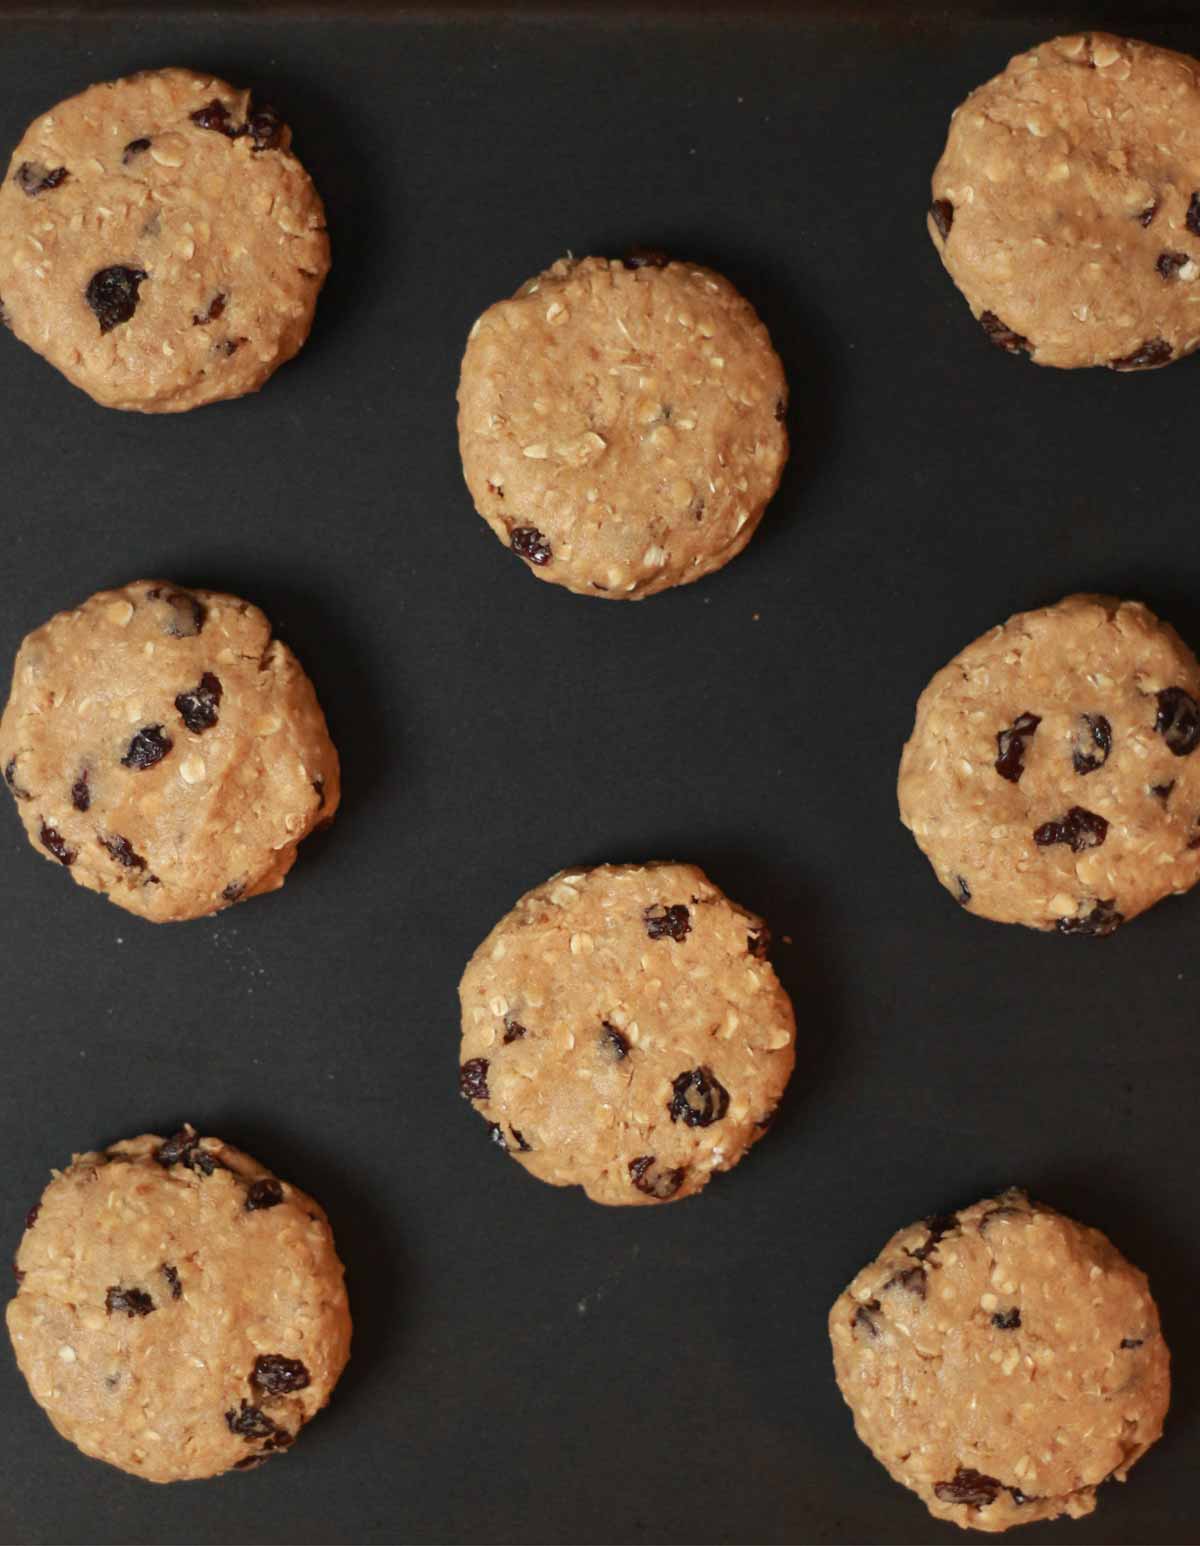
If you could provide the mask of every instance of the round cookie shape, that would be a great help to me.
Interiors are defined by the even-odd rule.
[[[1200,342],[1200,62],[1186,55],[1099,32],[1053,39],[1013,58],[1003,73],[974,91],[953,114],[946,147],[933,175],[928,229],[943,263],[993,344],[1009,352],[1025,352],[1038,364],[1068,368],[1104,365],[1120,372],[1156,368],[1193,352]]]
[[[900,814],[946,888],[965,909],[991,919],[1074,935],[1105,936],[1167,895],[1186,892],[1200,875],[1200,664],[1176,633],[1141,604],[1097,595],[1074,595],[1048,608],[1017,615],[971,644],[935,675],[919,699],[913,732],[901,756],[898,790]]]
[[[717,571],[746,546],[776,488],[787,457],[786,384],[781,364],[753,307],[720,274],[647,252],[623,260],[563,259],[484,313],[471,328],[459,385],[459,437],[465,478],[479,514],[538,577],[583,595],[637,600]]]
[[[327,1219],[318,1204],[237,1150],[186,1126],[167,1140],[150,1134],[79,1156],[53,1180],[30,1213],[16,1260],[18,1287],[6,1320],[20,1370],[56,1429],[86,1454],[155,1483],[202,1478],[255,1466],[292,1445],[301,1427],[326,1404],[348,1358],[351,1326],[340,1263]]]
[[[953,1214],[932,1217],[894,1235],[877,1259],[861,1271],[833,1306],[829,1320],[836,1377],[860,1438],[894,1478],[918,1494],[934,1517],[990,1533],[1064,1514],[1079,1518],[1095,1509],[1097,1487],[1112,1476],[1124,1482],[1130,1468],[1160,1436],[1170,1394],[1169,1357],[1146,1279],[1102,1234],[1012,1190]]]
[[[59,614],[25,638],[17,655],[9,701],[0,722],[0,770],[31,843],[44,857],[67,867],[74,880],[152,922],[200,917],[282,885],[302,838],[334,817],[340,797],[339,763],[310,680],[259,609],[235,597],[146,579],[95,595],[75,609]]]
[[[104,406],[148,412],[177,412],[255,391],[304,344],[330,261],[322,204],[308,176],[290,149],[290,129],[271,108],[254,108],[249,95],[210,75],[168,68],[93,86],[33,121],[16,150],[0,190],[0,314],[18,337]]]
[[[769,936],[763,921],[736,906],[693,865],[655,862],[563,871],[525,895],[476,950],[460,984],[462,1027],[459,1091],[487,1121],[494,1142],[535,1176],[554,1185],[579,1185],[595,1201],[616,1206],[676,1201],[701,1191],[714,1171],[731,1169],[766,1130],[795,1064],[795,1022],[791,1003],[766,958]]]

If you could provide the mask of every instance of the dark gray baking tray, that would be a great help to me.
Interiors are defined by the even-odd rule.
[[[285,1460],[216,1482],[156,1489],[83,1458],[55,1435],[2,1354],[0,1534],[7,1542],[922,1542],[960,1539],[888,1478],[856,1439],[832,1378],[824,1318],[837,1291],[899,1225],[1014,1181],[1104,1230],[1151,1275],[1175,1357],[1177,1395],[1164,1440],[1089,1520],[1033,1527],[1036,1542],[1194,1543],[1199,1415],[1197,898],[1169,902],[1107,942],[1047,937],[962,916],[895,817],[894,772],[919,689],[952,652],[1010,613],[1088,587],[1142,597],[1200,645],[1200,562],[1195,535],[1195,361],[1143,376],[1046,372],[990,349],[939,266],[923,228],[929,178],[952,106],[1021,47],[1086,19],[1050,8],[835,6],[507,14],[346,6],[8,12],[0,28],[0,139],[5,157],[32,116],[91,82],[141,67],[185,62],[259,87],[283,112],[327,202],[336,261],[309,347],[256,399],[159,420],[102,411],[8,337],[0,337],[3,577],[0,663],[43,618],[103,585],[147,574],[234,590],[262,604],[313,674],[345,763],[345,808],[331,833],[308,844],[284,892],[203,923],[152,928],[70,885],[2,812],[0,1234],[15,1248],[25,1211],[69,1152],[188,1119],[246,1148],[324,1201],[345,1258],[357,1326],[353,1361],[332,1405]],[[793,464],[758,537],[724,574],[643,604],[605,606],[535,583],[473,513],[457,468],[454,396],[461,348],[475,314],[563,251],[617,253],[638,241],[716,265],[746,291],[767,321],[792,379]],[[524,1177],[456,1095],[457,979],[468,954],[519,893],[565,863],[657,856],[692,859],[775,928],[777,966],[799,1010],[801,1058],[777,1131],[700,1200],[659,1210],[605,1210]],[[1104,21],[1200,52],[1200,15],[1182,23],[1106,5]]]

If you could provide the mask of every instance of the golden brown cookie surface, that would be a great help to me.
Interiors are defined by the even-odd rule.
[[[348,1357],[351,1326],[339,1260],[327,1220],[317,1203],[229,1145],[184,1128],[168,1141],[149,1134],[76,1159],[52,1181],[29,1217],[17,1258],[18,1288],[6,1316],[17,1360],[33,1394],[60,1433],[88,1455],[160,1483],[213,1476],[231,1468],[248,1468],[289,1447],[303,1425],[327,1402]]]
[[[35,120],[14,153],[0,192],[0,301],[5,319],[16,335],[104,406],[152,412],[176,412],[257,390],[305,341],[330,260],[323,209],[312,183],[290,150],[290,129],[273,111],[253,107],[248,94],[210,76],[169,68],[90,87]]]

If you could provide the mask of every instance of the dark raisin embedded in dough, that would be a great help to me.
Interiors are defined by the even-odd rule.
[[[251,140],[251,151],[256,152],[277,149],[282,145],[287,132],[287,125],[273,108],[266,106],[252,109],[246,121],[245,130]]]
[[[767,959],[769,953],[772,937],[769,927],[764,923],[756,930],[747,936],[747,949],[749,954],[756,959],[761,960]]]
[[[89,772],[85,768],[70,790],[73,807],[80,812],[87,812],[90,806]]]
[[[894,1288],[901,1288],[924,1301],[927,1294],[927,1273],[921,1265],[899,1271],[883,1285],[883,1292]]]
[[[223,315],[228,297],[222,292],[218,292],[210,302],[205,312],[201,314],[193,314],[193,326],[203,326],[217,320]]]
[[[1105,818],[1078,806],[1069,809],[1065,817],[1042,824],[1033,833],[1035,843],[1042,847],[1061,843],[1068,844],[1074,853],[1101,846],[1105,841],[1109,824]]]
[[[219,715],[217,711],[223,695],[222,683],[212,672],[204,672],[197,688],[175,697],[175,706],[188,730],[196,735],[218,724]]]
[[[171,738],[165,735],[161,723],[144,727],[135,734],[125,755],[120,759],[123,766],[135,770],[145,770],[158,764],[171,751],[173,744]]]
[[[510,1131],[517,1144],[519,1151],[524,1152],[532,1152],[532,1147],[525,1139],[521,1131],[510,1125]]]
[[[706,1065],[680,1073],[673,1082],[673,1095],[667,1106],[672,1122],[683,1121],[688,1127],[706,1127],[724,1118],[729,1106],[729,1094]]]
[[[225,1412],[225,1420],[231,1432],[248,1440],[263,1438],[274,1438],[278,1432],[275,1423],[258,1408],[243,1399],[238,1410],[230,1409]]]
[[[1131,1350],[1140,1347],[1144,1344],[1144,1338],[1123,1338],[1119,1345],[1122,1350]]]
[[[514,1041],[524,1037],[527,1033],[526,1026],[506,1015],[504,1023],[505,1031],[502,1040],[506,1046]]]
[[[1175,780],[1170,780],[1169,782],[1151,786],[1150,792],[1162,801],[1165,806],[1175,785]]]
[[[959,1220],[956,1214],[930,1216],[923,1221],[929,1235],[924,1244],[915,1250],[907,1253],[918,1261],[925,1261],[936,1249],[943,1238],[948,1234],[959,1229]]]
[[[207,1175],[211,1175],[220,1162],[213,1156],[201,1148],[198,1134],[189,1122],[160,1145],[155,1155],[156,1161],[165,1168],[171,1168],[178,1164]]]
[[[939,1500],[946,1503],[959,1504],[983,1508],[994,1502],[1003,1485],[999,1480],[971,1468],[958,1467],[952,1481],[935,1483],[934,1492]]]
[[[1032,738],[1041,722],[1041,717],[1025,711],[1016,717],[1011,727],[996,733],[998,754],[994,767],[1000,776],[1014,783],[1019,782],[1024,770],[1024,760],[1028,741]]]
[[[966,880],[963,876],[957,875],[956,880],[958,890],[957,899],[960,904],[965,907],[969,904],[972,899],[972,894]]]
[[[678,1193],[686,1174],[686,1167],[668,1168],[657,1166],[655,1155],[646,1155],[631,1159],[628,1167],[632,1184],[641,1192],[658,1200],[666,1200]]]
[[[128,1288],[114,1286],[107,1289],[105,1301],[106,1310],[109,1315],[116,1313],[124,1313],[131,1319],[135,1317],[143,1317],[154,1311],[155,1306],[149,1294],[136,1288]]]
[[[272,1208],[281,1204],[284,1199],[282,1184],[276,1178],[261,1178],[251,1184],[247,1191],[245,1206],[246,1211],[255,1211]]]
[[[1065,934],[1077,934],[1104,938],[1114,933],[1125,920],[1124,915],[1115,910],[1115,899],[1096,900],[1090,913],[1057,919],[1056,927],[1058,931]]]
[[[1143,228],[1147,228],[1153,220],[1158,208],[1158,202],[1152,202],[1136,217]]]
[[[115,861],[125,868],[136,869],[146,869],[146,859],[136,853],[128,839],[119,835],[97,837],[99,845],[105,849]]]
[[[510,534],[511,550],[534,565],[543,566],[550,562],[553,556],[551,544],[536,527],[515,527]]]
[[[1189,253],[1175,251],[1164,251],[1158,257],[1155,267],[1160,277],[1164,280],[1169,280],[1177,277],[1179,272],[1190,260]]]
[[[881,1335],[878,1320],[877,1313],[880,1309],[880,1303],[876,1298],[858,1306],[852,1319],[851,1324],[853,1330],[860,1329],[874,1340]]]
[[[1200,742],[1200,704],[1189,694],[1178,686],[1160,690],[1156,696],[1158,705],[1155,726],[1156,731],[1164,737],[1169,751],[1176,756],[1189,756]]]
[[[689,908],[683,904],[675,904],[668,906],[661,904],[655,904],[644,909],[643,918],[647,934],[653,940],[668,938],[676,942],[682,942],[691,929]]]
[[[952,226],[954,215],[954,207],[951,201],[944,199],[938,199],[933,202],[930,208],[930,215],[936,228],[944,241],[948,238]]]
[[[1200,191],[1192,193],[1185,219],[1186,228],[1195,235],[1200,236]]]
[[[145,270],[116,265],[99,271],[90,280],[85,292],[86,302],[98,320],[101,334],[105,334],[117,326],[126,323],[134,316],[139,300],[139,285],[149,277]]]
[[[15,798],[25,801],[32,799],[31,793],[18,784],[16,778],[16,757],[9,759],[4,769],[4,780]]]
[[[628,1055],[630,1045],[627,1038],[615,1027],[607,1021],[603,1021],[600,1042],[602,1053],[611,1061],[623,1061]]]
[[[244,126],[238,126],[230,116],[228,108],[215,97],[211,102],[190,114],[190,118],[199,128],[221,133],[232,139],[240,137],[245,131]]]
[[[995,313],[985,310],[980,316],[979,320],[990,342],[996,347],[1010,353],[1029,352],[1031,347],[1028,339],[1014,331],[1001,321]]]
[[[39,1202],[31,1207],[26,1214],[25,1225],[26,1230],[33,1229],[41,1210],[41,1203]]]
[[[70,848],[57,829],[42,821],[39,837],[42,844],[63,865],[69,867],[74,863],[77,856],[76,851]]]
[[[306,1388],[310,1383],[310,1374],[302,1361],[284,1357],[278,1354],[265,1354],[257,1356],[250,1378],[250,1383],[270,1395],[286,1394]]]
[[[1124,371],[1157,367],[1169,362],[1173,358],[1172,346],[1160,337],[1146,341],[1131,353],[1110,362],[1110,368],[1120,371]]]
[[[187,591],[166,589],[161,587],[155,587],[146,593],[146,600],[162,600],[170,610],[163,622],[163,631],[167,636],[177,638],[192,637],[202,632],[206,619],[206,609],[199,599]]]
[[[249,1455],[234,1463],[233,1469],[244,1470],[256,1469],[272,1457],[272,1452],[264,1451],[260,1453]]]
[[[774,411],[774,415],[776,422],[783,423],[786,418],[786,407],[783,399],[776,400]]]
[[[150,148],[151,140],[145,137],[141,137],[128,142],[124,149],[122,157],[122,164],[127,164]]]
[[[1013,1307],[1007,1311],[994,1313],[991,1318],[991,1324],[998,1329],[1008,1331],[1018,1329],[1021,1325],[1021,1314],[1018,1307]]]
[[[671,261],[667,253],[661,250],[635,244],[623,259],[623,264],[626,269],[635,270],[648,267],[665,268]]]
[[[182,1297],[183,1289],[176,1267],[170,1264],[164,1263],[159,1268],[168,1285],[172,1299],[177,1300]]]
[[[460,1066],[459,1089],[463,1097],[472,1100],[486,1101],[490,1098],[487,1081],[489,1062],[487,1058],[478,1057],[469,1060]]]
[[[1111,750],[1112,740],[1111,724],[1106,716],[1085,713],[1080,716],[1082,723],[1075,733],[1072,754],[1073,767],[1079,775],[1087,775],[1102,766],[1107,760]]]
[[[49,169],[44,164],[33,162],[23,162],[14,175],[14,180],[26,195],[32,197],[55,189],[68,179],[69,173],[65,167]]]
[[[221,893],[222,899],[231,903],[240,900],[246,888],[246,881],[232,881],[225,886]]]

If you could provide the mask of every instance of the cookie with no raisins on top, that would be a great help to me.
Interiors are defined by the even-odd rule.
[[[934,1516],[966,1528],[992,1532],[1061,1515],[1081,1517],[1096,1508],[1096,1487],[1113,1476],[1120,1481],[1160,1435],[1170,1395],[1169,1356],[1146,1278],[1101,1234],[1013,1190],[953,1214],[937,1216],[898,1232],[837,1300],[829,1317],[836,1377],[859,1436],[894,1478],[917,1493]]]
[[[0,313],[16,335],[104,406],[148,412],[177,412],[255,391],[302,346],[310,329],[319,291],[330,266],[322,203],[290,146],[290,129],[271,108],[253,106],[249,94],[209,75],[168,68],[93,86],[33,121],[15,152],[0,191]]]
[[[901,816],[947,889],[964,908],[987,918],[1070,934],[1104,936],[1164,897],[1187,891],[1200,877],[1200,667],[1176,632],[1139,603],[1078,594],[1041,610],[1019,614],[974,642],[934,676],[918,701],[914,729],[901,758],[898,792]]]
[[[722,567],[746,546],[778,484],[788,452],[785,418],[787,389],[782,366],[753,307],[720,274],[655,253],[637,253],[624,260],[564,259],[485,312],[471,329],[459,385],[459,434],[464,474],[477,509],[498,537],[540,577],[584,595],[634,600],[696,580]]]
[[[200,1478],[253,1467],[292,1445],[301,1427],[326,1404],[348,1358],[351,1324],[340,1263],[327,1219],[317,1203],[235,1149],[186,1126],[167,1140],[150,1134],[79,1156],[54,1178],[30,1213],[16,1260],[18,1287],[6,1316],[19,1368],[56,1429],[85,1453],[155,1483]]]
[[[9,702],[0,721],[0,770],[31,842],[42,855],[67,867],[75,880],[153,922],[197,918],[282,885],[304,836],[333,818],[340,797],[339,763],[311,683],[290,650],[274,637],[261,610],[236,597],[141,580],[95,596],[28,635],[18,652]]]
[[[1013,58],[1004,72],[973,92],[952,116],[947,144],[933,176],[928,228],[943,263],[993,343],[1008,352],[1026,352],[1038,364],[1068,368],[1103,365],[1121,372],[1159,367],[1195,350],[1200,341],[1200,61],[1176,52],[1098,32],[1054,39]]]
[[[620,1205],[668,1202],[700,1192],[714,1171],[731,1169],[766,1130],[794,1066],[795,1022],[791,1003],[766,958],[768,935],[764,922],[733,904],[694,866],[672,862],[563,871],[525,895],[477,949],[461,981],[462,1029],[459,1088],[487,1122],[495,1143],[539,1179],[558,1185],[580,1185],[595,1202]]]

